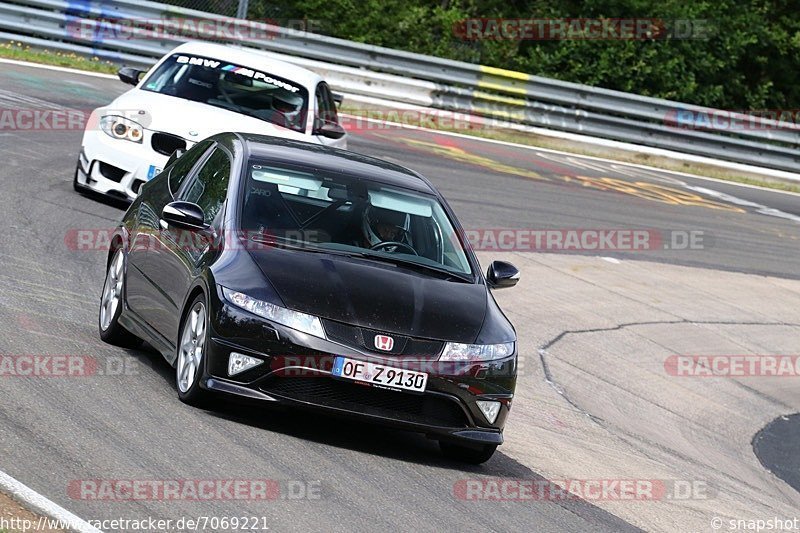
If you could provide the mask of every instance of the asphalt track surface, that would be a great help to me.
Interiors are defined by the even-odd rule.
[[[96,315],[104,271],[104,253],[72,251],[64,242],[69,230],[111,228],[123,216],[121,208],[73,193],[71,182],[81,137],[81,131],[0,131],[0,350],[0,354],[83,354],[131,370],[79,378],[0,378],[0,468],[85,519],[258,516],[276,531],[365,531],[374,529],[535,531],[625,531],[635,527],[587,501],[553,502],[474,502],[458,500],[452,488],[460,480],[475,478],[510,478],[541,479],[547,465],[523,464],[504,454],[502,446],[491,461],[478,468],[442,460],[434,443],[418,435],[306,414],[271,412],[225,404],[215,411],[194,410],[177,401],[172,370],[159,356],[144,350],[123,350],[103,344],[97,336]],[[800,197],[550,153],[412,130],[374,129],[352,134],[349,148],[404,164],[427,175],[445,194],[466,228],[609,229],[613,228],[700,231],[706,236],[704,249],[631,252],[603,251],[604,255],[800,279],[800,223]],[[290,483],[319,487],[319,497],[270,501],[93,501],[76,498],[69,484],[84,480],[267,479],[280,481],[285,496]],[[0,109],[51,109],[62,107],[87,110],[105,104],[126,88],[117,81],[3,64],[0,70]]]

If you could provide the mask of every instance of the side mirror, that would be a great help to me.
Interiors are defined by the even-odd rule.
[[[183,229],[200,231],[205,230],[207,226],[204,221],[204,213],[201,207],[193,203],[181,201],[174,201],[163,207],[162,214],[162,220],[171,225]]]
[[[186,150],[179,148],[175,150],[174,150],[172,154],[170,156],[164,168],[166,168],[170,166],[179,158],[184,154]]]
[[[346,133],[343,127],[337,123],[329,121],[323,121],[315,126],[311,134],[333,139],[338,139],[343,137]]]
[[[520,275],[519,271],[515,266],[510,263],[502,261],[494,261],[489,267],[487,271],[487,278],[490,288],[498,289],[512,287],[518,283]]]
[[[344,97],[342,94],[336,93],[332,93],[332,96],[337,108],[343,103]]]
[[[120,80],[124,83],[135,86],[139,83],[139,78],[145,72],[131,67],[122,67],[118,72],[118,76]]]

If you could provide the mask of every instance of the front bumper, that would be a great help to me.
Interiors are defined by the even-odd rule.
[[[77,188],[129,201],[135,200],[142,185],[157,175],[164,167],[170,157],[154,150],[152,146],[152,137],[155,132],[144,130],[142,143],[135,143],[123,140],[114,139],[98,129],[87,129],[84,134],[75,180]],[[187,141],[187,148],[194,143]]]
[[[244,400],[316,410],[423,433],[433,438],[479,444],[502,444],[502,431],[511,406],[516,382],[516,354],[503,360],[483,363],[438,363],[435,357],[395,358],[362,353],[350,347],[315,337],[275,324],[234,307],[222,300],[218,311],[211,321],[212,337],[207,347],[205,373],[199,384],[206,389],[232,395]],[[429,376],[425,393],[417,393],[384,389],[330,376],[333,358],[338,355],[356,359],[373,361],[405,369],[427,372]],[[228,357],[233,350],[264,361],[261,365],[232,377],[227,374]],[[476,400],[489,400],[501,402],[500,413],[491,424],[476,404]]]

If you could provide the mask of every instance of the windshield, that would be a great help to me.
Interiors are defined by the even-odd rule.
[[[464,277],[473,274],[465,252],[449,218],[436,197],[371,181],[339,174],[314,173],[255,160],[249,163],[244,201],[241,213],[241,229],[254,238],[268,239],[291,246],[302,246],[310,249],[361,255],[396,264],[444,271]]]
[[[145,90],[203,103],[253,117],[300,132],[305,132],[308,101],[308,91],[298,83],[258,70],[210,58],[180,54],[174,54],[157,68],[147,79],[142,88]]]

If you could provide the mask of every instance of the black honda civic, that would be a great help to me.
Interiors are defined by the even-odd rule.
[[[175,367],[178,396],[185,403],[208,407],[220,393],[251,403],[313,409],[420,432],[438,440],[444,455],[476,464],[488,460],[503,440],[502,431],[512,403],[517,373],[517,334],[489,291],[517,284],[519,273],[511,264],[495,261],[484,276],[461,227],[445,200],[426,178],[399,165],[347,151],[264,136],[223,133],[200,142],[184,153],[175,153],[161,173],[145,185],[112,236],[99,315],[101,339],[122,346],[146,340]]]

